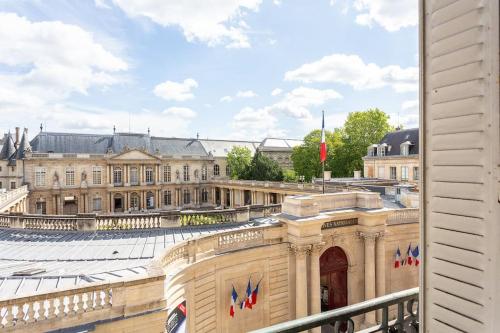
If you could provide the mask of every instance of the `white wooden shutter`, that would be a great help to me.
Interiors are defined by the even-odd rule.
[[[424,245],[423,302],[424,332],[500,332],[500,235],[499,170],[500,160],[499,139],[499,121],[498,22],[499,0],[424,0],[421,4],[421,34],[422,84],[421,101],[423,109],[421,120],[421,135],[423,183],[422,210],[423,217],[422,232]]]

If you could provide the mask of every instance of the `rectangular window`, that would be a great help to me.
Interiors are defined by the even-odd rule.
[[[146,183],[151,184],[153,183],[153,168],[148,167],[147,169],[146,167]]]
[[[138,169],[136,167],[132,167],[131,169],[130,167],[130,184],[133,185],[137,185],[139,184]]]
[[[419,180],[419,168],[417,167],[413,167],[413,178],[415,181]]]
[[[170,182],[171,182],[171,167],[169,165],[165,165],[163,169],[163,181],[167,183]]]
[[[397,174],[396,167],[390,167],[390,179],[395,180],[397,179]]]
[[[226,176],[231,176],[231,172],[230,167],[229,165],[226,165]]]
[[[168,190],[164,192],[164,205],[166,206],[170,206],[172,203],[172,197],[171,192],[172,191]]]
[[[11,190],[16,189],[16,183],[17,182],[13,181],[12,180],[10,188]]]
[[[378,169],[378,175],[377,177],[381,179],[385,179],[385,167],[383,166],[379,166]]]
[[[120,167],[117,167],[113,168],[113,179],[114,185],[121,185],[122,183],[122,170]]]
[[[44,201],[37,201],[36,204],[36,214],[46,214],[46,202]]]
[[[190,199],[190,191],[186,189],[185,188],[183,195],[183,197],[184,201],[183,199],[184,204],[189,204],[191,200]]]
[[[205,189],[202,190],[202,195],[201,199],[202,203],[204,203],[208,202],[208,191]]]
[[[406,181],[407,179],[408,181],[408,167],[406,166],[402,166],[401,169],[401,179]]]
[[[92,170],[92,181],[94,185],[101,185],[102,183],[102,168],[97,166],[94,166]]]
[[[46,169],[44,168],[36,168],[35,171],[35,186],[45,186],[46,184]]]
[[[190,166],[186,165],[183,168],[183,179],[184,181],[188,181],[190,180],[189,167]]]
[[[71,168],[66,170],[66,186],[74,186],[75,184],[75,173],[74,169]]]
[[[202,168],[202,181],[206,181],[207,179],[207,167],[204,165]]]
[[[94,198],[93,201],[93,211],[101,211],[102,209],[102,199],[100,198]]]

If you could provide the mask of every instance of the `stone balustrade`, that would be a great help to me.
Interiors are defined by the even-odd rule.
[[[175,262],[182,261],[191,264],[202,258],[206,258],[214,255],[263,245],[276,244],[282,242],[284,235],[284,229],[277,225],[263,226],[247,228],[243,230],[234,230],[196,238],[187,241],[170,248],[157,260],[164,269]]]
[[[103,215],[89,214],[67,215],[41,215],[18,213],[0,214],[0,228],[7,228],[66,231],[122,230],[143,229],[152,229],[156,228],[190,226],[227,223],[245,223],[252,219],[263,217],[267,217],[281,212],[281,204],[273,204],[273,205],[249,207],[250,206],[239,207],[235,209],[196,211],[166,211],[138,214],[117,214]]]
[[[246,189],[268,188],[272,189],[283,190],[288,190],[300,192],[315,193],[321,193],[323,188],[321,184],[307,183],[291,183],[268,181],[242,180],[216,180],[211,182],[214,183],[212,184],[222,187],[228,186],[232,187],[236,187],[240,186]],[[326,192],[339,192],[357,189],[351,186],[341,185],[325,184],[325,188]]]
[[[0,193],[0,212],[7,211],[8,211],[10,206],[14,203],[22,198],[27,196],[28,194],[28,187],[25,185],[13,190],[12,190],[2,193]]]
[[[84,323],[89,323],[132,315],[136,316],[157,311],[163,311],[165,307],[163,288],[164,275],[159,274],[139,279],[101,284],[96,283],[88,286],[59,290],[27,296],[0,300],[0,327],[3,332],[25,332],[48,331],[70,327]],[[151,298],[145,299],[138,296],[146,294],[157,296],[153,303]]]
[[[388,217],[387,224],[389,225],[393,225],[409,223],[418,223],[419,221],[419,209],[417,208],[406,208],[408,209],[403,209],[391,211]]]

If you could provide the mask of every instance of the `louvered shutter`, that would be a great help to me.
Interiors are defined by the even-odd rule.
[[[500,239],[499,167],[500,163],[499,136],[499,57],[498,0],[425,0],[421,3],[422,61],[422,85],[421,100],[423,107],[421,123],[422,170],[424,174],[422,237],[424,243],[423,304],[425,332],[500,332]]]

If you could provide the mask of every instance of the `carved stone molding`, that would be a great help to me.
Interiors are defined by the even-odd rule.
[[[325,242],[322,242],[318,243],[312,244],[311,253],[316,255],[320,255],[323,248],[324,248],[326,244]]]
[[[362,238],[365,242],[376,242],[374,241],[378,238],[379,239],[383,237],[384,233],[385,232],[376,232],[372,233],[362,232],[358,232],[358,237]]]
[[[289,248],[291,253],[300,258],[301,257],[305,257],[305,256],[310,254],[312,249],[312,246],[310,245],[306,245],[290,244],[290,248]]]

